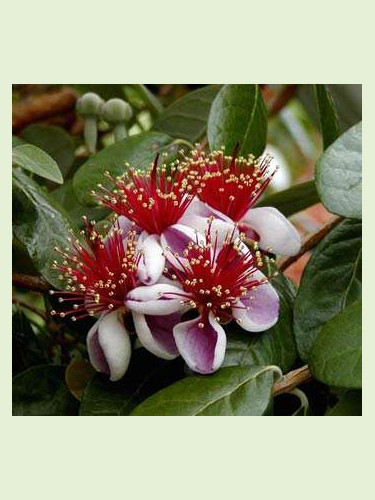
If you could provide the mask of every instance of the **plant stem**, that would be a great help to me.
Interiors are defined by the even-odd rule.
[[[292,391],[296,387],[301,384],[312,380],[312,376],[309,369],[307,365],[292,371],[283,376],[280,380],[275,383],[273,389],[273,397],[283,393],[287,393]]]
[[[297,84],[290,84],[285,86],[285,87],[279,94],[273,103],[269,112],[269,117],[277,115],[289,102],[295,95],[297,90],[298,86]]]
[[[341,217],[335,217],[333,220],[324,226],[318,231],[307,238],[303,244],[299,253],[286,259],[282,261],[278,267],[280,271],[283,271],[295,262],[304,254],[309,251],[319,243],[334,227],[340,223],[344,219]]]
[[[74,110],[77,97],[76,92],[70,88],[66,88],[61,90],[47,93],[31,97],[27,101],[15,104],[13,107],[12,116],[12,128],[13,132],[17,132],[29,124],[50,118],[54,116]]]
[[[12,282],[13,286],[17,286],[18,287],[43,293],[47,293],[51,289],[51,285],[42,277],[26,275],[22,274],[13,274],[12,278]]]

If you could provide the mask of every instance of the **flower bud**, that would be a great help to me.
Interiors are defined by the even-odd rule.
[[[97,137],[97,120],[100,115],[103,101],[97,94],[93,93],[86,93],[78,100],[76,105],[77,113],[84,118],[84,132],[85,142],[89,153],[95,153],[96,149]]]
[[[120,140],[126,137],[127,135],[125,124],[131,118],[132,114],[132,108],[128,103],[121,99],[117,98],[113,98],[108,101],[103,105],[102,112],[102,116],[105,121],[112,125],[116,141]]]

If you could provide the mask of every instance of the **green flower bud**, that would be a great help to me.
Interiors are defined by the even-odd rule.
[[[103,105],[102,110],[102,116],[105,121],[112,125],[115,138],[116,141],[118,141],[125,138],[127,135],[125,124],[132,116],[132,109],[128,103],[121,99],[117,98],[113,98],[108,101]]]
[[[100,115],[102,106],[104,101],[95,93],[86,93],[78,100],[76,105],[77,113],[84,118],[84,134],[86,146],[90,154],[91,153],[95,153],[97,140],[97,122]]]
[[[102,106],[104,102],[97,94],[89,92],[85,94],[80,98],[78,99],[76,107],[78,114],[84,117],[89,116],[93,116],[98,117],[100,114]]]
[[[104,120],[111,124],[116,124],[120,122],[128,122],[132,115],[132,108],[128,103],[121,99],[117,98],[114,98],[107,101],[103,106],[102,111],[102,115]]]

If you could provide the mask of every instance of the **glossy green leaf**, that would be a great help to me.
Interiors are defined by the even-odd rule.
[[[178,382],[155,394],[142,403],[133,411],[132,416],[158,415],[163,416],[244,416],[248,415],[259,416],[265,414],[270,404],[275,373],[279,374],[279,369],[273,366],[231,367],[222,368],[214,374],[209,376],[190,376]]]
[[[340,136],[340,128],[338,116],[332,96],[328,86],[323,84],[317,84],[315,87],[320,119],[321,129],[322,132],[324,149],[326,149]]]
[[[217,95],[212,105],[208,121],[208,140],[211,149],[218,149],[223,145],[227,154],[231,154],[238,142],[240,146],[239,153],[245,155],[250,153],[256,156],[261,155],[266,145],[267,129],[267,114],[259,86],[258,85],[238,84],[224,85]]]
[[[22,137],[26,142],[35,146],[41,149],[47,153],[55,160],[63,174],[66,174],[73,163],[75,148],[74,142],[70,135],[61,127],[39,124],[33,124],[22,130]]]
[[[347,217],[360,219],[362,216],[362,123],[360,122],[342,135],[328,148],[319,160],[316,167],[316,184],[318,192],[322,202],[330,212]]]
[[[280,312],[277,324],[265,332],[253,333],[245,331],[237,324],[233,322],[226,327],[227,337],[227,348],[223,366],[277,365],[285,372],[289,371],[294,364],[297,358],[297,352],[293,334],[293,306],[295,291],[289,279],[281,275],[272,280],[272,284],[278,292],[280,299]]]
[[[161,389],[174,382],[183,376],[183,364],[180,358],[172,361],[165,361],[151,354],[143,348],[135,350],[132,354],[130,366],[124,378],[117,382],[110,382],[107,376],[98,373],[89,383],[84,391],[80,413],[83,416],[110,415],[114,416],[129,415],[132,410],[142,401],[152,394]]]
[[[356,301],[334,317],[325,324],[315,340],[311,350],[309,365],[311,371],[314,377],[320,381],[328,385],[338,387],[357,389],[362,387],[362,301]]]
[[[13,416],[61,416],[71,414],[75,407],[75,403],[65,384],[64,379],[65,367],[54,365],[40,365],[31,368],[17,375],[13,379]]]
[[[12,162],[13,166],[17,166],[34,173],[39,176],[53,181],[60,184],[63,184],[63,178],[57,164],[54,159],[50,157],[47,153],[35,146],[27,144],[15,146],[12,151]]]
[[[60,283],[57,278],[59,273],[52,269],[52,264],[57,255],[54,251],[55,246],[65,248],[71,235],[69,231],[70,223],[62,209],[52,197],[19,169],[13,169],[13,231],[16,237],[25,247],[36,268],[49,282],[58,287]]]
[[[12,371],[13,375],[23,371],[32,366],[46,362],[45,361],[45,357],[41,346],[25,314],[21,311],[17,311],[12,317]]]
[[[359,298],[360,290],[359,284],[360,278],[358,272],[360,268],[362,243],[362,227],[360,221],[344,220],[329,233],[319,244],[315,249],[302,277],[300,286],[296,297],[294,311],[294,332],[301,359],[308,360],[310,350],[314,341],[322,326],[347,306],[350,302]]]
[[[163,151],[163,148],[171,143],[172,139],[166,134],[155,132],[146,132],[125,139],[117,142],[105,149],[89,158],[78,170],[73,179],[73,187],[80,202],[84,204],[96,204],[90,192],[97,189],[98,182],[111,188],[111,185],[103,174],[107,171],[115,176],[122,175],[125,171],[125,162],[136,168],[148,168],[150,164],[154,161],[157,153]]]
[[[87,216],[89,220],[101,221],[111,213],[107,208],[99,206],[88,206],[84,205],[79,201],[73,188],[73,181],[70,179],[50,194],[67,212],[71,221],[79,228],[84,226],[82,215]]]
[[[287,189],[265,197],[261,199],[257,206],[271,206],[276,208],[282,212],[287,217],[305,209],[319,202],[319,198],[314,181],[308,181]]]
[[[173,137],[180,138],[187,140],[194,144],[202,138],[206,132],[207,126],[207,121],[212,103],[221,87],[220,85],[209,85],[195,91],[189,93],[169,106],[161,115],[154,125],[154,129],[168,134]]]
[[[362,391],[358,390],[347,390],[344,394],[340,396],[338,401],[336,405],[332,408],[327,411],[326,416],[362,416]]]

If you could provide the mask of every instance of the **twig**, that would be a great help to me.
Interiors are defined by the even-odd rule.
[[[306,365],[301,368],[292,371],[288,373],[275,383],[273,389],[273,395],[276,396],[280,394],[289,392],[299,385],[308,381],[312,380],[312,376],[309,369],[307,365]]]
[[[56,92],[34,96],[23,102],[14,105],[12,113],[12,126],[13,132],[17,132],[24,127],[29,124],[49,118],[73,110],[77,99],[77,93],[72,89],[67,88]]]
[[[290,84],[285,86],[285,87],[279,94],[276,99],[273,103],[269,112],[269,117],[275,116],[277,114],[286,106],[296,93],[298,86],[297,84]]]
[[[21,307],[23,307],[38,315],[43,319],[46,320],[47,318],[47,316],[45,312],[20,300],[13,298],[12,299],[12,303],[13,303]]]
[[[279,268],[280,271],[283,271],[295,262],[304,254],[310,250],[320,242],[338,223],[342,221],[343,217],[337,217],[324,226],[318,231],[307,238],[307,239],[301,247],[301,249],[299,253],[286,259],[280,263]]]
[[[13,274],[12,278],[12,282],[13,286],[15,286],[26,289],[38,292],[46,293],[51,289],[51,285],[42,277],[26,275],[22,274]]]

